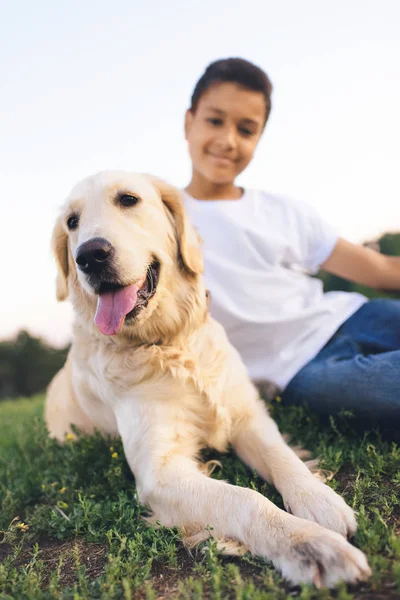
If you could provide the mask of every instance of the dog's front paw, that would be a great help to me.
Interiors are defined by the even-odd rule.
[[[283,576],[293,584],[308,583],[320,587],[333,587],[339,582],[355,583],[366,579],[372,574],[365,555],[361,551],[350,544],[340,535],[311,523],[295,529],[289,536],[290,541],[287,550],[282,552],[281,556],[273,561],[275,566],[281,571]]]
[[[346,537],[352,536],[355,532],[357,528],[356,518],[354,512],[339,495],[326,485],[313,478],[308,480],[293,487],[288,494],[284,495],[284,504],[287,511],[294,515],[317,523]]]

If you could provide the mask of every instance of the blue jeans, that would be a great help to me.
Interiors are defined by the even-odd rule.
[[[365,304],[343,324],[316,357],[303,367],[289,383],[282,395],[282,400],[289,404],[306,404],[315,411],[324,414],[337,414],[341,409],[350,410],[364,421],[367,420],[371,425],[387,424],[400,426],[400,300],[382,299],[374,299]]]

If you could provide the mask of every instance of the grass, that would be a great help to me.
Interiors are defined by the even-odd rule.
[[[68,441],[62,447],[47,437],[42,418],[43,398],[0,402],[0,600],[92,599],[169,598],[190,599],[282,600],[289,597],[303,600],[336,598],[340,600],[400,599],[400,448],[392,442],[383,440],[377,433],[357,434],[352,430],[350,417],[330,420],[329,424],[322,424],[303,408],[283,408],[275,401],[271,409],[281,428],[322,458],[324,467],[337,473],[331,483],[358,512],[359,527],[354,543],[366,552],[373,570],[373,577],[368,583],[350,588],[343,585],[332,591],[288,587],[269,564],[249,556],[235,559],[218,555],[213,542],[208,542],[190,554],[182,547],[177,530],[148,527],[143,520],[145,509],[138,503],[133,477],[125,461],[120,440],[80,437],[77,442]],[[224,470],[214,472],[213,477],[226,479],[232,483],[253,487],[282,506],[279,494],[247,469],[231,453],[221,457]],[[207,452],[206,459],[218,457],[213,453]]]

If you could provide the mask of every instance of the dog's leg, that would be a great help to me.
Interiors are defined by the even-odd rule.
[[[295,517],[278,508],[262,495],[252,490],[231,485],[225,482],[213,480],[200,471],[199,466],[191,456],[191,441],[194,436],[190,423],[178,422],[179,415],[175,409],[169,415],[164,407],[168,401],[164,399],[164,403],[127,401],[119,403],[115,410],[119,430],[128,462],[135,476],[140,500],[150,506],[157,521],[166,526],[178,526],[187,534],[200,537],[210,527],[210,534],[218,540],[237,540],[255,554],[271,560],[287,579],[294,583],[306,582],[320,585],[333,586],[340,580],[353,582],[367,577],[370,573],[366,559],[362,552],[350,545],[341,535],[323,528],[318,524]]]
[[[95,431],[93,424],[89,418],[83,411],[77,402],[71,381],[70,366],[68,360],[66,365],[59,371],[50,383],[47,393],[45,408],[45,420],[50,436],[55,438],[60,441],[64,441],[66,434],[71,434],[71,424],[75,425],[79,430],[85,433],[91,434]]]
[[[238,424],[232,442],[235,450],[241,459],[268,481],[273,484],[282,495],[285,507],[290,512],[295,515],[318,523],[345,536],[352,535],[355,531],[357,526],[353,510],[345,503],[343,499],[330,488],[316,478],[283,439],[275,423],[270,417],[263,402],[259,399],[250,416]]]

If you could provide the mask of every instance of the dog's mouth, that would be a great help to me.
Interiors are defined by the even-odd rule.
[[[145,276],[140,280],[135,283],[124,286],[117,282],[113,281],[102,282],[98,292],[98,300],[96,313],[94,321],[96,325],[104,335],[116,335],[121,329],[125,321],[135,319],[140,311],[147,306],[148,302],[155,294],[159,280],[160,264],[156,259],[149,266]]]

